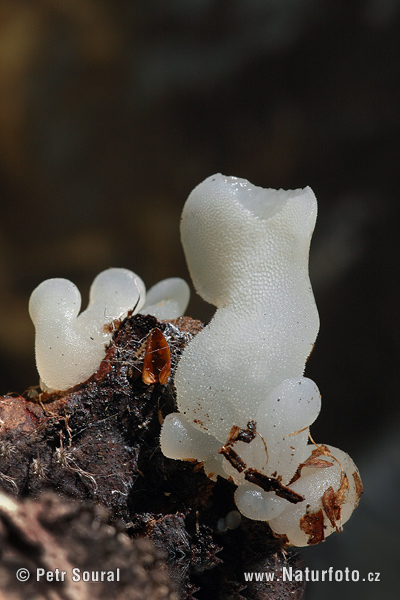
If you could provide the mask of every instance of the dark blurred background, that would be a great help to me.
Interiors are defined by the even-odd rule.
[[[400,99],[400,0],[155,0],[151,2],[128,0],[0,0],[0,364],[1,392],[22,391],[38,379],[34,363],[34,333],[27,310],[30,292],[46,277],[67,277],[78,285],[86,302],[90,283],[97,273],[110,266],[122,266],[136,271],[149,286],[168,276],[188,277],[179,239],[179,216],[190,189],[214,172],[243,177],[260,186],[281,188],[313,187],[319,201],[319,216],[311,253],[311,276],[321,319],[321,331],[306,373],[318,383],[323,396],[323,410],[312,431],[315,439],[348,450],[360,468],[366,490],[360,506],[341,536],[333,536],[323,545],[303,551],[308,566],[361,569],[361,578],[369,571],[381,571],[381,583],[309,585],[307,600],[362,597],[368,600],[392,596],[400,564],[396,544],[400,531],[400,429],[399,388],[400,342],[399,213]],[[187,314],[208,321],[214,310],[194,296]]]

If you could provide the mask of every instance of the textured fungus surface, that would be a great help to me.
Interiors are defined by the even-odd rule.
[[[362,488],[357,468],[349,456],[337,448],[319,446],[320,460],[312,460],[316,444],[309,442],[309,429],[321,410],[321,395],[315,383],[303,375],[306,362],[313,348],[320,324],[308,272],[309,247],[317,215],[317,201],[311,189],[285,190],[262,189],[243,179],[216,174],[206,179],[191,192],[182,212],[181,235],[189,270],[196,289],[205,300],[215,305],[217,309],[211,321],[185,349],[177,369],[175,378],[178,412],[168,415],[162,428],[161,449],[167,457],[177,459],[196,459],[204,463],[205,472],[213,479],[218,475],[232,480],[237,486],[235,501],[240,513],[251,519],[268,522],[275,533],[287,536],[289,543],[297,546],[312,545],[341,528],[357,505]],[[329,503],[325,499],[330,490],[335,500]],[[318,520],[309,516],[319,514]]]
[[[169,580],[179,599],[267,599],[302,598],[303,583],[259,582],[244,582],[244,571],[264,571],[285,566],[301,567],[298,557],[292,552],[282,553],[283,540],[273,536],[267,524],[242,519],[241,527],[221,533],[217,523],[235,508],[233,500],[234,486],[226,480],[210,481],[196,462],[168,461],[159,450],[159,432],[164,416],[175,409],[173,378],[181,352],[190,339],[202,329],[202,324],[184,316],[170,323],[159,322],[152,316],[135,315],[116,325],[112,342],[98,371],[86,382],[65,393],[48,394],[32,388],[22,396],[6,396],[0,399],[0,484],[5,493],[19,497],[39,498],[35,510],[40,511],[42,492],[53,490],[68,499],[76,499],[105,507],[108,511],[106,522],[134,539],[145,536],[157,550],[149,550],[156,569],[161,557],[170,577],[162,580],[165,594],[159,598],[169,598]],[[165,386],[158,383],[149,385],[143,382],[143,366],[148,336],[157,326],[170,348],[171,368],[170,376]],[[92,517],[79,527],[88,537],[92,536]],[[140,591],[143,583],[132,576],[132,586],[138,586],[139,594],[133,598],[147,598]],[[16,576],[7,563],[7,577]],[[40,538],[38,548],[46,546],[46,539]],[[65,522],[61,519],[57,526],[62,533]],[[60,535],[54,543],[62,544]],[[29,525],[22,523],[22,530]]]
[[[29,312],[35,327],[35,347],[36,361],[42,388],[47,391],[65,390],[83,382],[96,371],[105,355],[105,348],[111,338],[113,330],[112,323],[123,318],[128,314],[143,313],[155,316],[160,319],[174,319],[184,314],[190,295],[189,287],[185,281],[179,278],[170,278],[159,282],[146,293],[145,284],[138,275],[129,270],[121,268],[110,268],[97,275],[91,286],[88,307],[81,313],[81,296],[79,290],[71,281],[60,278],[53,278],[44,281],[32,292],[29,303]]]
[[[183,209],[181,225],[182,242],[194,286],[202,298],[216,306],[217,310],[210,323],[185,353],[178,370],[176,380],[179,410],[192,422],[199,421],[197,426],[222,442],[226,439],[233,424],[243,427],[253,418],[266,394],[288,377],[301,376],[318,332],[319,320],[308,275],[308,252],[317,212],[315,197],[311,189],[287,191],[262,189],[242,179],[217,174],[208,178],[192,191]]]

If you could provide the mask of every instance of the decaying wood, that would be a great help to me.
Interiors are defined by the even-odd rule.
[[[167,572],[164,553],[157,550],[148,538],[131,539],[117,527],[108,524],[109,514],[99,505],[67,501],[47,492],[37,500],[18,501],[0,493],[0,538],[2,553],[0,568],[0,598],[10,600],[41,599],[62,600],[107,600],[112,597],[121,600],[178,600]],[[27,581],[19,582],[16,575],[19,568],[28,569],[30,576]],[[83,572],[94,573],[100,582],[83,582]],[[42,569],[53,574],[51,585],[41,573]],[[105,580],[101,582],[101,570]],[[81,581],[73,581],[79,576]],[[80,569],[74,574],[73,569]]]
[[[164,595],[145,596],[140,577],[131,579],[129,593],[115,588],[103,597],[134,598],[173,598],[173,593],[180,599],[261,599],[302,598],[304,584],[296,582],[244,582],[244,572],[278,570],[289,563],[299,569],[302,565],[293,551],[282,553],[284,540],[273,535],[268,525],[243,518],[241,527],[222,533],[217,528],[218,521],[235,508],[233,497],[235,486],[226,480],[211,481],[195,463],[165,459],[159,448],[160,423],[167,414],[176,410],[173,378],[182,350],[202,326],[198,321],[182,317],[170,323],[159,322],[152,316],[136,315],[116,324],[113,339],[97,372],[88,381],[65,392],[49,394],[32,389],[22,396],[5,396],[0,399],[0,487],[7,496],[0,504],[0,536],[4,543],[3,560],[7,583],[16,564],[27,567],[42,563],[49,569],[90,564],[87,548],[91,547],[100,570],[105,559],[100,550],[104,545],[95,531],[98,522],[101,530],[110,533],[107,560],[121,569],[135,561],[140,565],[140,543],[148,543],[149,569],[141,572],[150,590],[155,577]],[[149,334],[162,341],[160,334],[150,334],[157,327],[170,348],[170,378],[162,377],[154,384],[143,381],[143,366]],[[36,597],[58,599],[48,583]],[[34,592],[21,596],[22,585],[14,580],[15,598],[35,597]],[[14,522],[7,507],[17,502],[16,514],[26,515]],[[71,585],[60,598],[66,600],[79,589]],[[42,495],[55,492],[64,499],[57,500]],[[247,439],[254,435],[250,429],[238,433]],[[97,512],[108,514],[103,523]],[[26,540],[22,550],[18,540]],[[73,545],[77,552],[68,554]],[[82,600],[87,592],[82,587]]]

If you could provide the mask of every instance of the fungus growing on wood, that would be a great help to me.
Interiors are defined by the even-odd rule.
[[[95,279],[91,287],[88,307],[80,315],[81,299],[80,292],[71,281],[59,278],[49,279],[41,283],[32,293],[29,304],[29,311],[36,330],[35,346],[36,350],[36,361],[43,390],[64,390],[83,382],[96,371],[105,355],[105,349],[113,334],[112,323],[127,316],[128,312],[150,314],[161,319],[175,319],[183,314],[189,301],[190,291],[186,282],[178,278],[172,278],[161,281],[150,289],[146,296],[146,288],[141,278],[130,270],[119,268],[110,268],[100,273]]]
[[[175,375],[178,412],[168,415],[164,422],[161,435],[161,449],[166,456],[176,459],[198,459],[210,477],[231,478],[237,486],[235,501],[241,513],[251,519],[268,521],[273,531],[286,536],[291,544],[299,546],[318,543],[333,531],[340,529],[358,503],[361,481],[356,467],[348,455],[333,447],[320,446],[316,458],[314,445],[309,442],[309,428],[320,412],[321,403],[319,391],[314,382],[303,376],[307,359],[312,350],[319,328],[319,321],[308,273],[309,248],[317,213],[316,198],[310,188],[285,191],[259,188],[242,179],[217,174],[208,178],[193,190],[184,207],[181,225],[182,241],[190,273],[196,290],[204,299],[217,307],[213,320],[185,348]]]
[[[321,410],[320,392],[314,382],[304,376],[305,364],[313,348],[319,327],[319,320],[308,274],[309,247],[317,213],[316,198],[310,188],[286,191],[259,188],[242,179],[217,174],[208,178],[193,190],[184,207],[181,224],[182,242],[195,288],[205,300],[218,308],[211,322],[190,341],[182,352],[174,377],[178,412],[167,414],[161,432],[161,450],[167,458],[203,462],[205,473],[214,481],[219,475],[236,483],[235,502],[240,512],[252,520],[268,521],[273,531],[297,546],[316,544],[335,530],[339,531],[358,503],[362,488],[358,470],[348,455],[334,447],[314,444],[308,430]],[[129,314],[144,313],[162,320],[174,320],[184,313],[189,299],[189,287],[182,279],[170,278],[158,283],[146,293],[144,282],[127,269],[108,269],[97,276],[92,285],[88,308],[80,314],[81,296],[75,285],[66,279],[50,279],[39,285],[32,294],[29,308],[36,330],[36,359],[43,390],[64,390],[84,381],[99,369],[116,325]],[[145,342],[142,381],[147,385],[168,383],[171,372],[170,348],[162,331],[155,326]]]

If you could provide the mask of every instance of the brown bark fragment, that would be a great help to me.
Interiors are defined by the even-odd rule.
[[[220,448],[218,452],[223,455],[236,470],[240,473],[246,469],[247,465],[233,449],[230,446],[226,445]]]
[[[321,508],[317,512],[313,513],[308,513],[303,516],[300,520],[300,527],[309,537],[307,544],[310,545],[315,545],[325,540],[324,531],[324,518],[323,513]]]
[[[232,445],[238,441],[241,441],[245,443],[249,443],[255,438],[256,434],[256,421],[249,421],[245,430],[235,425],[232,427],[227,440],[226,445]]]
[[[230,431],[225,445],[231,445],[235,442],[236,442],[238,435],[241,430],[241,429],[239,426],[235,425],[233,425]]]
[[[219,451],[239,473],[243,472],[247,467],[246,463],[242,460],[238,453],[233,450],[233,446],[236,442],[241,441],[245,443],[249,443],[256,437],[256,425],[255,421],[249,421],[246,429],[243,429],[236,425],[232,426],[225,445],[220,448]]]
[[[290,502],[295,504],[299,502],[304,501],[304,497],[300,494],[283,485],[279,480],[265,475],[253,469],[247,469],[245,473],[245,479],[248,481],[257,485],[267,492],[272,491],[278,496],[283,498]]]

